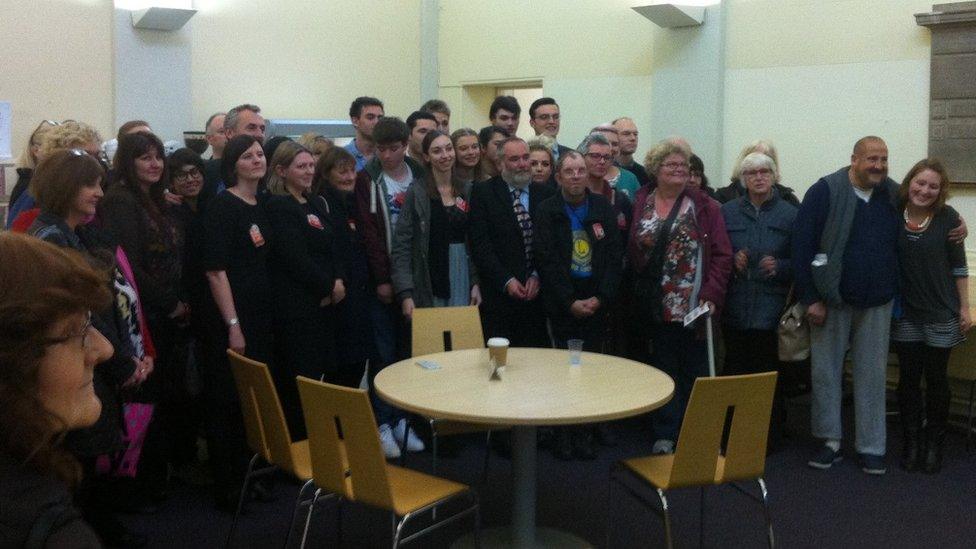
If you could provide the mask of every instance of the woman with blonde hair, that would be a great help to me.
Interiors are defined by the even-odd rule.
[[[325,199],[311,192],[316,163],[310,151],[297,142],[287,141],[278,146],[269,164],[270,179],[267,186],[271,194],[267,201],[266,212],[276,238],[269,263],[275,309],[275,365],[274,372],[283,407],[293,439],[305,438],[304,420],[294,378],[299,375],[315,379],[332,378],[335,372],[333,329],[333,305],[344,298],[345,290],[334,252],[334,231],[327,219]]]
[[[0,320],[0,508],[4,509],[0,534],[0,545],[22,547],[101,547],[101,541],[75,510],[69,490],[81,481],[80,464],[62,445],[68,432],[93,425],[100,418],[102,406],[92,384],[95,366],[112,356],[112,346],[92,324],[92,312],[108,307],[110,299],[106,278],[92,268],[81,255],[21,234],[0,234]],[[23,265],[36,266],[26,270]]]
[[[16,171],[18,175],[18,179],[9,196],[9,203],[14,204],[20,196],[28,187],[31,176],[39,160],[38,154],[45,135],[53,128],[61,124],[59,122],[48,120],[43,120],[31,134],[26,147],[18,159]]]

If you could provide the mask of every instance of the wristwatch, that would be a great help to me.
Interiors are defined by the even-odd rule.
[[[227,321],[228,328],[239,324],[239,320],[236,316]]]

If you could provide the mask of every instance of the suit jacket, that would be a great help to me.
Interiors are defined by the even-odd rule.
[[[483,297],[488,305],[509,299],[504,291],[505,284],[513,277],[524,283],[536,269],[534,265],[527,267],[522,231],[516,218],[508,185],[499,175],[486,181],[474,183],[471,193],[469,220],[469,231],[472,256],[478,271]],[[529,214],[535,221],[540,203],[554,194],[553,190],[543,185],[529,184]]]

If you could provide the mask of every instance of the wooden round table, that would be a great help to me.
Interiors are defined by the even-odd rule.
[[[673,380],[661,371],[642,363],[604,354],[583,352],[580,366],[569,365],[569,352],[565,350],[526,348],[513,348],[508,350],[507,365],[501,373],[501,380],[491,380],[487,349],[460,350],[416,357],[390,365],[378,373],[375,379],[375,388],[383,399],[402,409],[429,417],[475,423],[512,425],[513,504],[511,533],[504,542],[509,547],[565,546],[575,537],[550,529],[537,529],[535,523],[536,487],[536,427],[542,425],[567,425],[608,421],[640,414],[660,407],[671,398],[674,388]],[[422,359],[438,364],[440,369],[425,369],[417,364]]]

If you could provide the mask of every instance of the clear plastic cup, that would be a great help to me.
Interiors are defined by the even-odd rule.
[[[580,339],[571,339],[567,341],[567,347],[569,351],[569,363],[573,366],[579,366],[581,363],[581,356],[584,340]]]

